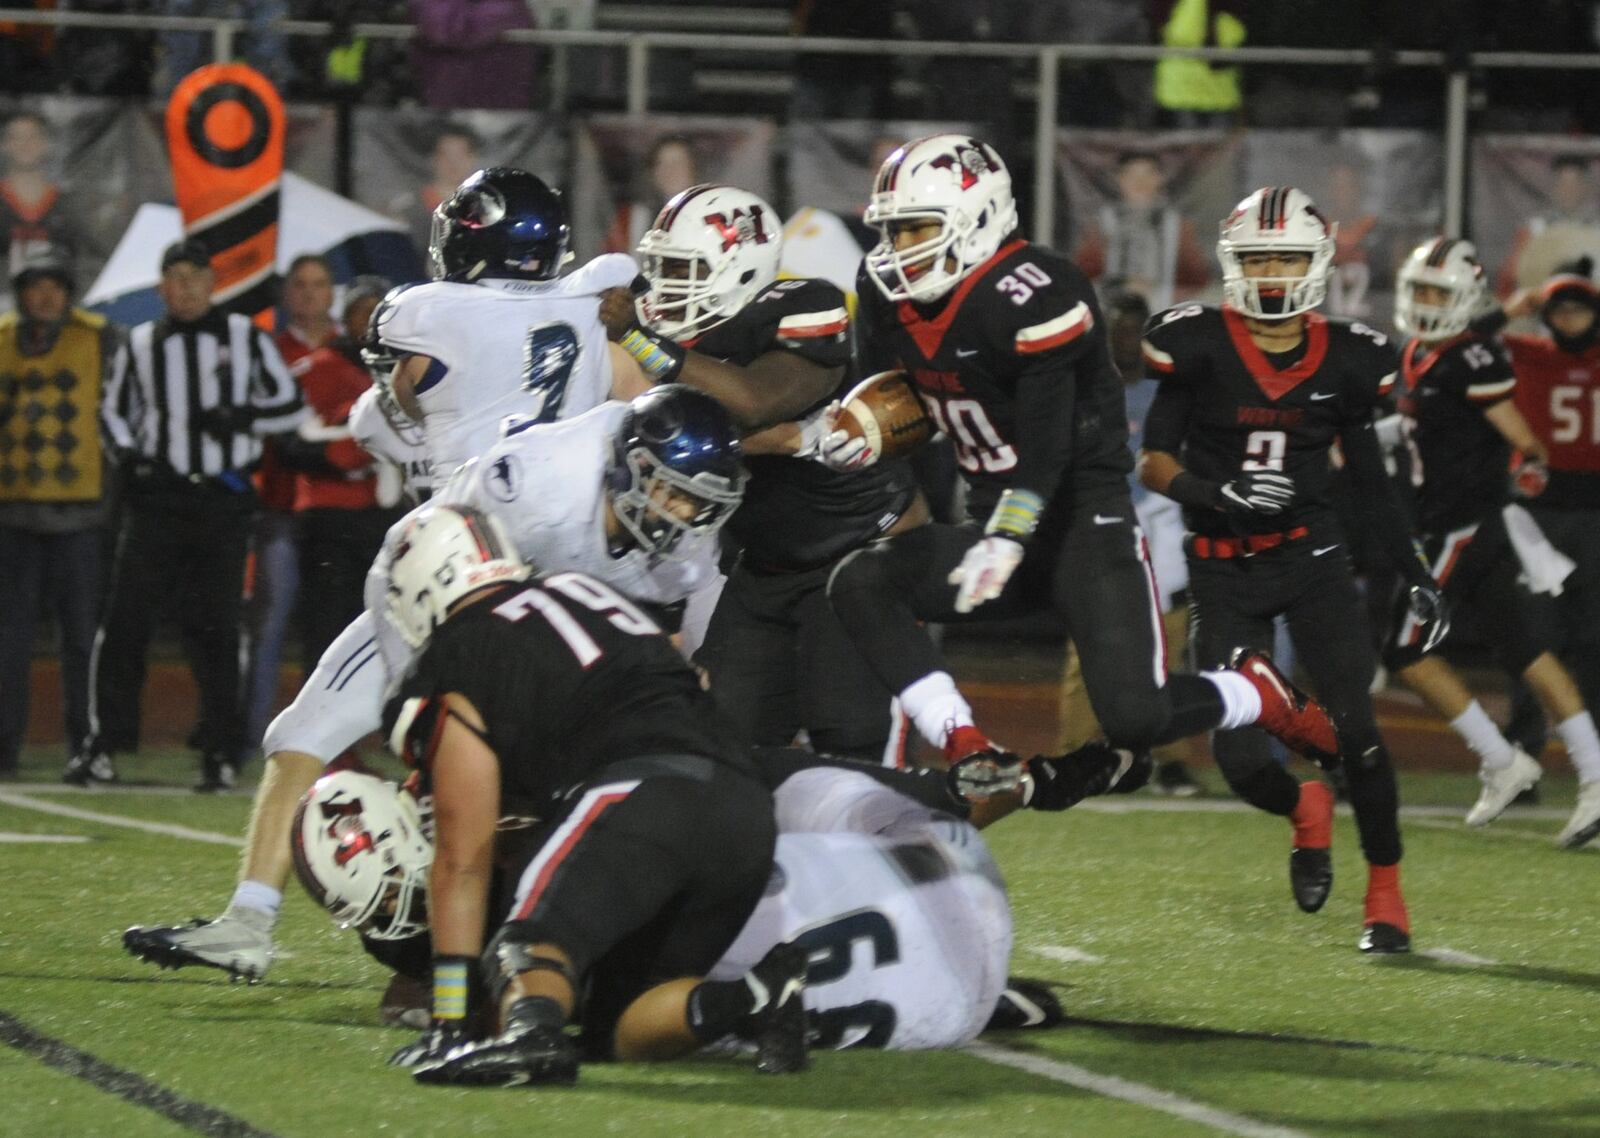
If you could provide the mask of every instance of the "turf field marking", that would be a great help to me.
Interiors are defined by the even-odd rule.
[[[1447,947],[1439,947],[1418,951],[1418,955],[1449,964],[1469,966],[1487,966],[1498,965],[1498,961]]]
[[[981,1042],[973,1042],[962,1048],[966,1053],[983,1060],[1022,1071],[1097,1094],[1161,1112],[1245,1138],[1306,1138],[1303,1132],[1250,1119],[1148,1085],[1090,1071],[1075,1064]]]
[[[80,835],[37,834],[31,833],[0,832],[0,844],[69,844],[86,843],[90,841],[89,837]]]
[[[101,1090],[159,1114],[190,1130],[211,1138],[275,1138],[272,1134],[222,1110],[183,1097],[146,1079],[139,1074],[117,1067],[61,1041],[38,1033],[4,1011],[0,1011],[0,1042]]]
[[[1497,839],[1507,839],[1537,842],[1555,849],[1554,835],[1543,831],[1531,831],[1508,827],[1467,827],[1462,823],[1453,823],[1427,818],[1414,819],[1413,824],[1422,828]],[[1534,811],[1520,812],[1514,817],[1533,819]],[[1556,811],[1555,817],[1562,820],[1567,816],[1566,812]]]
[[[1055,961],[1063,963],[1096,964],[1103,962],[1104,958],[1071,946],[1053,945],[1048,944],[1024,946],[1026,950],[1034,954]]]
[[[1113,797],[1080,802],[1072,809],[1097,813],[1119,814],[1145,812],[1223,814],[1260,812],[1254,807],[1237,799],[1189,799]],[[1408,805],[1400,808],[1402,818],[1422,820],[1457,820],[1457,825],[1441,827],[1459,830],[1466,807],[1442,805]],[[1557,807],[1518,807],[1507,819],[1546,820],[1565,820],[1570,814],[1570,810]],[[1349,817],[1353,814],[1348,805],[1341,804],[1336,808],[1340,816]]]
[[[155,822],[86,810],[63,804],[48,801],[13,792],[0,792],[0,805],[4,805],[77,820],[122,827],[189,840],[243,848],[245,841],[235,836],[194,829],[180,825]]]

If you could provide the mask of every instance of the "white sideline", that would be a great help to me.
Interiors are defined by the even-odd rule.
[[[1072,946],[1042,944],[1018,946],[1031,953],[1061,963],[1093,964],[1102,963],[1104,958]]]
[[[35,833],[0,832],[0,844],[74,844],[90,842],[91,838],[81,835],[70,835]]]
[[[1253,1120],[1154,1087],[1113,1076],[1099,1074],[1070,1063],[981,1042],[972,1042],[961,1050],[977,1058],[1101,1095],[1164,1113],[1245,1138],[1307,1138],[1304,1132]]]
[[[1087,800],[1074,806],[1072,810],[1112,814],[1160,812],[1210,814],[1219,813],[1255,813],[1257,808],[1237,799],[1173,799],[1137,796],[1115,797]],[[1401,806],[1401,817],[1411,819],[1461,819],[1468,808],[1463,806],[1428,805]],[[1572,811],[1558,807],[1517,807],[1505,817],[1532,820],[1565,820]],[[1336,810],[1343,817],[1353,816],[1350,807],[1341,803]]]
[[[28,795],[7,791],[0,791],[0,804],[62,817],[106,825],[122,827],[189,840],[242,848],[246,842],[240,837],[199,830],[179,825],[155,822],[86,810],[58,803],[41,800]]]

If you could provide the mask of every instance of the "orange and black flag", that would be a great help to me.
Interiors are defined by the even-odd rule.
[[[202,242],[211,255],[216,284],[213,296],[217,307],[247,315],[266,326],[276,299],[275,271],[284,139],[284,115],[281,99],[270,81],[246,64],[231,63],[203,66],[180,81],[167,106],[166,129],[175,193],[186,235]]]

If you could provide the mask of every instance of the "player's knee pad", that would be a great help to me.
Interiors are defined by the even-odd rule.
[[[543,939],[526,921],[511,921],[502,926],[486,948],[482,960],[483,982],[493,1007],[498,1007],[507,988],[517,976],[533,971],[552,971],[564,978],[575,996],[578,991],[578,978],[568,964],[552,957],[537,955],[531,949]]]

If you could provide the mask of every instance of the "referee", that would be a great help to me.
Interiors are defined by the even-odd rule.
[[[243,315],[228,315],[212,308],[213,274],[205,247],[190,238],[171,245],[162,253],[159,292],[168,314],[134,328],[113,361],[101,408],[102,428],[120,460],[125,494],[110,596],[92,656],[91,747],[64,775],[69,782],[114,781],[113,754],[136,750],[149,639],[158,613],[174,609],[200,696],[200,723],[193,737],[202,754],[202,779],[195,789],[204,793],[232,787],[236,762],[246,743],[240,695],[240,611],[246,553],[256,501],[249,474],[261,455],[261,436],[295,429],[304,415],[298,390],[270,337]]]

